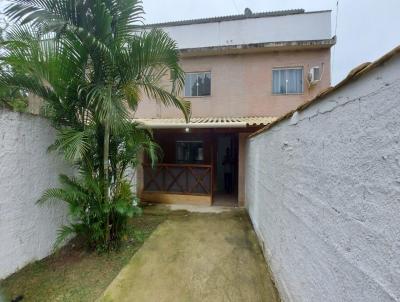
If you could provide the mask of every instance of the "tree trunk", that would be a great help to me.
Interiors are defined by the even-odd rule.
[[[104,134],[103,155],[103,159],[104,181],[104,185],[103,189],[104,199],[105,204],[109,204],[109,180],[108,182],[109,174],[109,150],[110,132],[110,128],[109,121],[106,121],[105,124]],[[110,226],[109,228],[110,220],[110,215],[108,212],[106,223],[107,223],[106,228],[106,232],[105,237],[106,243],[107,245],[110,239]]]

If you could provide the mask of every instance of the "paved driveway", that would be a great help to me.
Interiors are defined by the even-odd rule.
[[[122,302],[126,301],[155,302],[195,302],[242,301],[251,302],[264,301],[268,302],[279,301],[252,228],[247,216],[243,210],[233,210],[229,212],[217,214],[202,214],[188,213],[174,214],[162,224],[158,228],[145,243],[107,289],[100,301],[115,301]]]

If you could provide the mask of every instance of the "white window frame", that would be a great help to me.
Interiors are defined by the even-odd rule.
[[[186,84],[186,76],[189,75],[198,74],[196,75],[203,74],[209,74],[210,82],[210,93],[207,95],[197,95],[193,96],[189,95],[186,95],[186,88],[185,86],[183,90],[184,97],[189,98],[200,98],[209,97],[211,96],[212,82],[211,84],[212,78],[211,70],[207,70],[209,71],[201,71],[185,72],[185,83],[184,87]]]
[[[304,93],[304,87],[305,83],[304,78],[304,66],[296,66],[294,67],[276,67],[272,69],[272,83],[271,88],[272,86],[271,92],[272,90],[272,95],[278,96],[293,95],[303,95]],[[275,93],[273,90],[274,75],[274,71],[279,71],[281,70],[301,70],[302,72],[302,77],[301,75],[302,81],[301,92],[292,93],[288,93],[287,90],[287,85],[286,88],[286,93]]]

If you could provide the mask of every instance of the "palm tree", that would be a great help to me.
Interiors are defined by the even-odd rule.
[[[43,112],[53,123],[58,132],[58,136],[53,148],[63,152],[66,158],[77,164],[81,170],[99,180],[102,191],[102,202],[106,205],[110,204],[118,193],[122,174],[128,165],[134,164],[119,152],[129,146],[132,137],[142,137],[138,148],[137,143],[134,151],[145,148],[154,160],[156,147],[152,142],[150,132],[141,132],[130,121],[143,93],[167,106],[175,106],[181,109],[184,116],[188,119],[190,112],[189,103],[179,98],[178,94],[183,85],[184,75],[179,65],[179,54],[175,42],[165,33],[159,29],[145,30],[142,26],[143,9],[139,0],[10,0],[10,4],[6,10],[6,14],[15,25],[8,31],[6,40],[3,44],[3,63],[10,67],[2,71],[0,78],[0,87],[13,87],[25,92],[39,96],[44,102]],[[105,241],[110,242],[111,214],[107,214]],[[161,81],[169,76],[171,80],[170,89],[163,88]],[[122,158],[125,160],[124,164],[118,161]]]
[[[25,95],[22,95],[21,91],[17,88],[8,87],[4,86],[0,86],[0,108],[4,108],[12,110],[24,112],[27,107],[27,99]],[[0,27],[0,43],[4,43],[3,34],[6,27]],[[4,69],[8,69],[10,67],[0,62],[0,72]]]

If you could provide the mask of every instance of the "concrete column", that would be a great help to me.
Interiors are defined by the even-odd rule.
[[[245,172],[246,144],[249,133],[239,133],[239,137],[238,164],[238,202],[239,206],[244,206],[245,204]]]
[[[136,195],[140,198],[142,194],[144,187],[144,176],[143,165],[144,155],[143,153],[139,155],[140,161],[140,162],[136,168]]]

